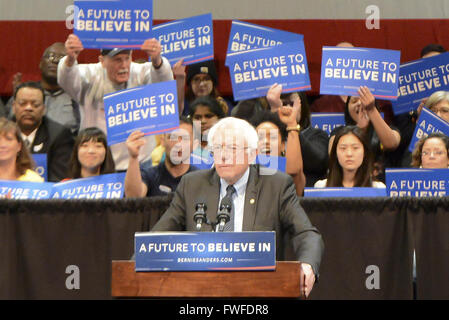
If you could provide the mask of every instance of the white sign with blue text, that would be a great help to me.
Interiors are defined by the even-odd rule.
[[[275,270],[276,245],[274,231],[268,232],[157,232],[135,233],[135,254],[136,262],[135,271],[202,271]]]
[[[400,51],[368,48],[355,48],[329,47],[325,46],[322,50],[321,79],[320,82],[320,94],[358,96],[357,90],[362,86],[367,86],[375,98],[390,100],[396,100],[398,92],[398,83],[400,60]]]
[[[386,176],[387,192],[390,197],[443,197],[448,195],[449,185],[449,169],[386,169],[385,174]]]
[[[416,109],[424,98],[429,97],[433,92],[441,90],[447,90],[449,87],[449,53],[444,53],[435,56],[421,59],[404,64],[400,66],[399,79],[398,99],[392,103],[393,107],[393,111],[395,115],[412,111]]]
[[[169,60],[171,66],[181,59],[184,59],[183,65],[187,65],[213,59],[214,58],[212,14],[208,14],[197,16],[174,21],[154,26],[152,30],[152,36],[160,42],[162,50],[161,54]]]
[[[74,18],[74,33],[79,37],[83,44],[84,48],[127,48],[131,49],[140,47],[148,37],[152,27],[153,5],[152,0],[79,0],[74,2],[75,7]]]
[[[306,91],[311,89],[309,74],[304,44],[301,40],[300,42],[292,42],[273,47],[256,49],[248,51],[228,54],[228,65],[230,73],[234,99],[237,100],[242,100],[265,96],[272,85],[277,83],[283,86],[283,92]]]
[[[172,131],[179,127],[179,119],[177,95],[176,80],[163,82],[133,88],[119,91],[104,96],[105,114],[107,128],[108,146],[126,141],[130,133],[136,130],[140,130],[146,135],[153,135],[160,134]]]
[[[449,123],[444,120],[435,114],[427,108],[423,108],[419,117],[416,123],[415,130],[412,137],[409,147],[409,151],[412,152],[416,144],[420,139],[425,137],[434,132],[439,132],[449,136]]]
[[[108,174],[85,178],[71,180],[54,184],[52,192],[52,198],[73,199],[115,199],[122,198],[124,193],[124,181],[126,173],[115,173],[113,174]]]

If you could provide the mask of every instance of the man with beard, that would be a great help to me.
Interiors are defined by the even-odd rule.
[[[140,131],[132,132],[126,142],[130,158],[125,180],[125,193],[126,197],[139,197],[163,195],[174,191],[184,175],[197,169],[189,164],[189,160],[193,145],[193,129],[191,121],[188,118],[181,117],[179,128],[173,132],[164,134],[161,139],[161,143],[165,149],[165,160],[156,166],[152,166],[151,160],[144,163],[139,167],[138,156],[141,148],[145,142],[142,138],[144,134]]]
[[[68,166],[74,143],[74,139],[70,130],[64,126],[52,120],[47,116],[45,116],[46,108],[44,101],[44,90],[39,82],[25,82],[17,86],[14,95],[14,99],[12,109],[13,115],[20,129],[24,143],[32,154],[40,154],[45,153],[47,156],[48,181],[56,182],[66,177]]]
[[[57,84],[57,66],[60,59],[66,55],[64,44],[60,42],[57,42],[46,48],[42,56],[39,64],[39,68],[41,72],[41,79],[40,83],[44,91],[45,96],[46,116],[56,122],[69,128],[74,135],[78,132],[80,124],[80,116],[78,104]],[[22,81],[22,73],[18,73],[14,75],[13,86],[14,90]],[[13,99],[12,97],[8,103],[8,110],[11,110]],[[12,117],[12,111],[10,111],[10,117]]]

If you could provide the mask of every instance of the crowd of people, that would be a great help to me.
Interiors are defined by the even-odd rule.
[[[219,208],[218,202],[230,198],[234,205],[229,230],[276,230],[276,246],[282,246],[283,231],[288,230],[305,279],[301,294],[308,296],[318,274],[323,247],[320,233],[312,226],[298,200],[306,187],[364,187],[385,188],[385,167],[449,168],[449,138],[441,133],[432,134],[420,140],[411,154],[408,150],[418,116],[424,107],[449,122],[449,92],[437,91],[421,103],[417,111],[393,117],[389,102],[376,100],[368,88],[361,85],[356,96],[322,96],[312,102],[305,92],[282,93],[282,85],[273,82],[265,97],[241,101],[234,106],[232,98],[223,97],[218,90],[218,77],[213,60],[184,67],[181,60],[172,67],[161,54],[161,44],[155,39],[147,39],[141,48],[148,55],[149,61],[132,62],[132,50],[119,48],[101,50],[98,63],[78,64],[78,57],[84,48],[79,38],[71,33],[64,43],[55,43],[45,49],[40,62],[41,80],[37,82],[22,82],[20,72],[14,76],[14,93],[6,105],[0,105],[0,180],[41,182],[45,180],[36,173],[32,154],[46,154],[48,181],[55,182],[84,178],[125,171],[124,195],[131,198],[175,194],[170,206],[152,230],[195,230],[193,204],[201,194],[213,209]],[[130,133],[125,142],[108,146],[103,96],[116,91],[176,79],[178,96],[179,128],[159,136],[147,135],[139,130]],[[343,112],[346,125],[336,128],[330,135],[311,124],[311,112]],[[259,154],[285,160],[285,173],[268,171],[263,166],[253,165]],[[445,52],[441,46],[431,45],[423,49],[422,58]],[[201,171],[191,160],[194,155],[214,169]],[[345,41],[338,46],[353,46]],[[263,214],[254,214],[259,209]]]
[[[422,102],[417,111],[392,117],[390,102],[376,100],[367,87],[359,87],[358,96],[333,96],[325,95],[313,100],[304,92],[282,93],[282,86],[274,83],[264,97],[241,101],[234,105],[232,98],[223,98],[218,89],[218,76],[213,59],[185,67],[180,60],[172,68],[167,59],[161,55],[161,47],[157,39],[147,39],[141,48],[149,56],[149,62],[132,62],[132,51],[127,49],[105,49],[100,51],[99,63],[78,64],[77,58],[84,48],[79,38],[72,33],[64,43],[53,43],[44,51],[39,64],[42,79],[37,82],[22,82],[20,71],[13,78],[14,93],[5,105],[0,105],[0,178],[8,180],[43,181],[33,170],[34,164],[31,154],[42,153],[47,155],[48,181],[55,182],[126,171],[125,192],[126,197],[143,197],[174,192],[182,176],[198,169],[189,162],[191,154],[213,164],[213,149],[208,140],[209,130],[223,118],[233,117],[245,120],[258,131],[257,153],[285,158],[286,165],[285,172],[292,177],[297,195],[302,196],[305,187],[385,187],[385,168],[398,167],[447,168],[449,164],[448,138],[442,134],[434,134],[419,141],[413,153],[408,150],[417,119],[423,107],[427,108],[443,119],[449,122],[449,92],[437,91]],[[177,79],[180,128],[172,132],[158,136],[149,136],[139,131],[131,133],[126,142],[108,147],[107,140],[103,96],[119,90]],[[346,124],[335,129],[329,134],[311,125],[311,112],[343,112]],[[422,59],[446,51],[440,45],[428,45],[421,51]],[[343,41],[336,46],[348,47],[353,45]]]

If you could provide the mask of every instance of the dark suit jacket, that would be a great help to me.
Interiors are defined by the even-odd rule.
[[[249,179],[246,189],[243,220],[243,231],[276,231],[276,248],[277,260],[283,260],[284,246],[283,240],[285,234],[289,232],[296,258],[300,261],[310,264],[317,276],[324,246],[321,236],[317,229],[313,227],[299,202],[293,181],[290,176],[280,172],[268,175],[267,169],[251,164]],[[183,176],[176,190],[170,206],[153,228],[152,231],[196,231],[196,225],[193,219],[196,203],[203,202],[207,204],[207,216],[210,221],[215,221],[219,202],[220,179],[214,168],[210,170],[201,170],[190,173]],[[211,226],[203,224],[202,231],[212,231]]]
[[[33,143],[30,148],[31,153],[47,153],[47,159],[48,181],[57,182],[67,177],[67,173],[74,144],[74,138],[70,130],[62,125],[44,116],[35,136]]]

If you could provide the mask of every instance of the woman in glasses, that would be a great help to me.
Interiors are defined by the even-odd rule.
[[[193,101],[190,107],[189,116],[193,123],[194,133],[194,149],[193,153],[204,159],[209,159],[211,156],[207,147],[208,144],[207,139],[208,133],[211,127],[221,119],[225,117],[225,114],[217,100],[208,96],[204,96]]]
[[[232,104],[226,101],[220,94],[217,88],[218,86],[218,76],[215,65],[213,60],[206,61],[190,65],[187,68],[187,75],[184,66],[182,66],[182,60],[181,60],[173,66],[173,72],[178,82],[178,100],[181,105],[180,109],[185,116],[191,113],[192,102],[198,98],[203,97],[210,97],[216,100],[226,116],[228,113],[230,108],[232,108]],[[185,101],[184,98],[184,80],[187,84],[187,89],[185,93]]]
[[[441,118],[446,121],[449,122],[449,91],[436,91],[430,96],[424,104],[424,106],[431,110],[433,112]]]
[[[441,133],[433,133],[428,136],[423,138],[418,141],[412,154],[412,160],[411,167],[430,169],[447,168],[449,167],[449,158],[448,154],[449,146],[449,138],[445,135]]]

